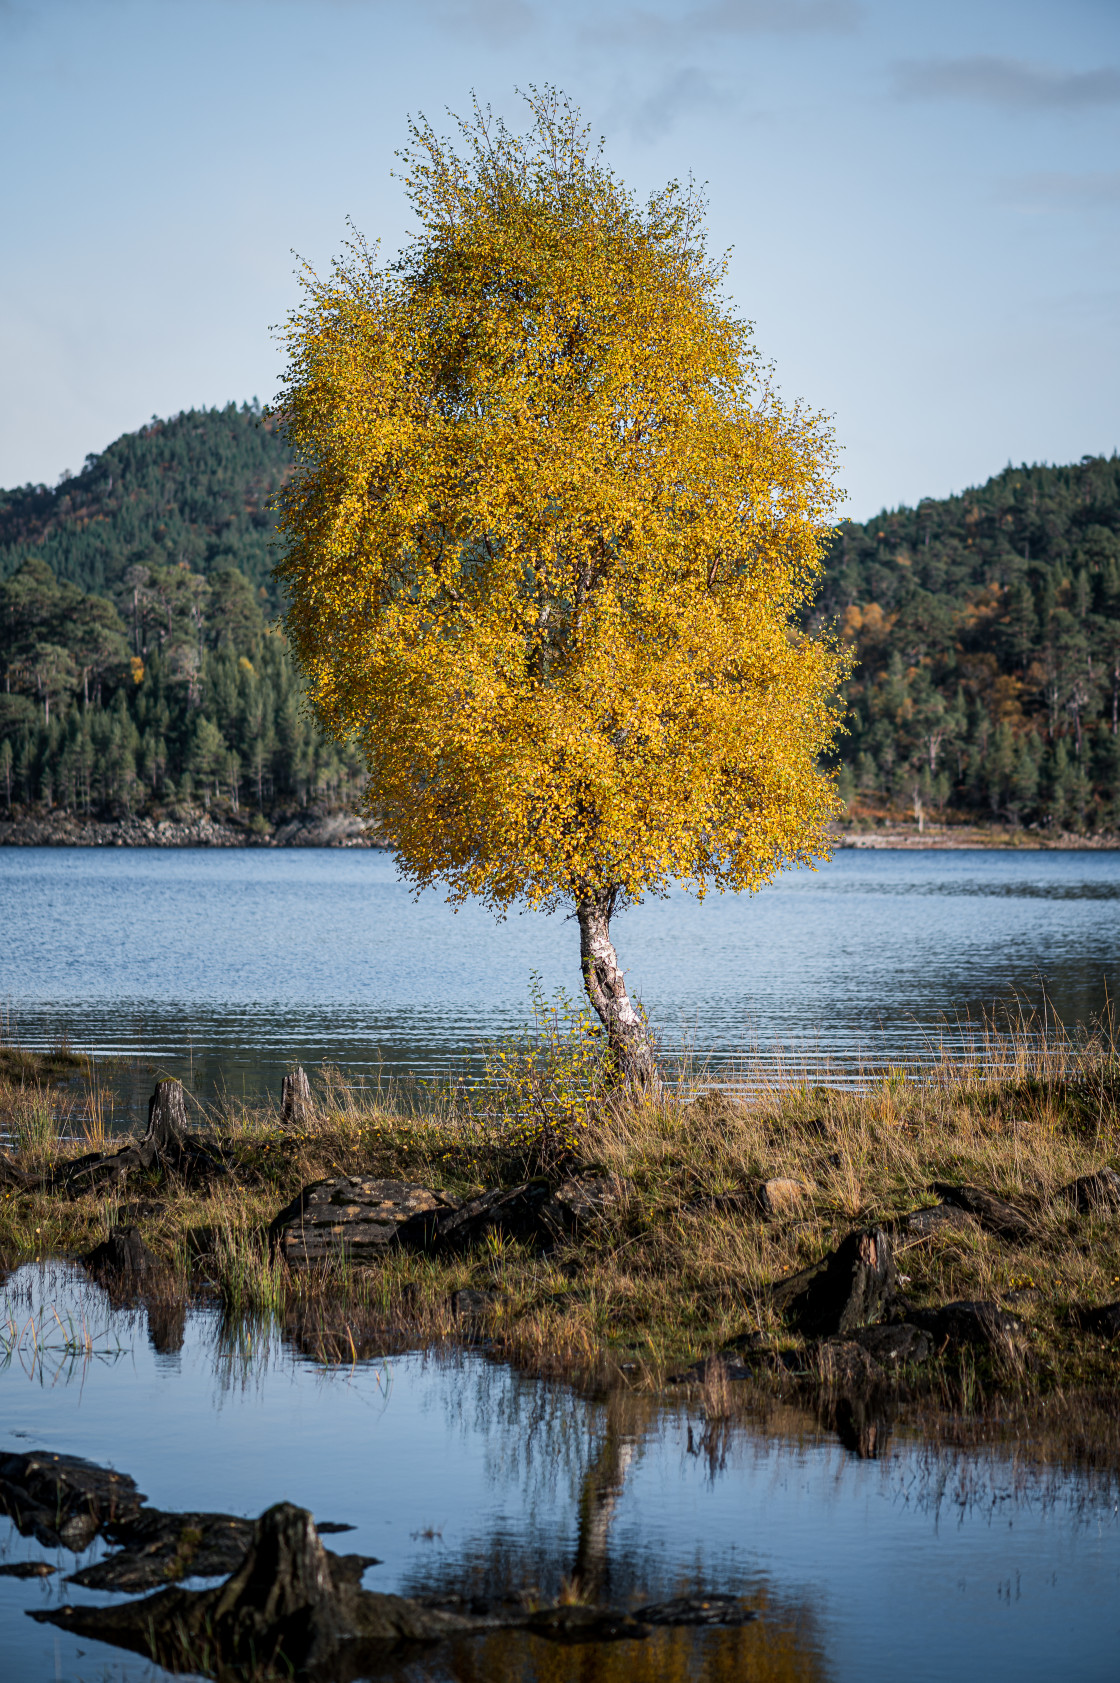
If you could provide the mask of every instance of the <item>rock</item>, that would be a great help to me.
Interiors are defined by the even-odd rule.
[[[1114,1339],[1120,1337],[1120,1301],[1096,1307],[1076,1306],[1070,1310],[1070,1319],[1079,1330]]]
[[[22,1169],[5,1153],[0,1153],[0,1187],[12,1191],[24,1191],[42,1183],[38,1178],[30,1175]]]
[[[58,1571],[57,1567],[41,1560],[33,1561],[29,1560],[0,1564],[0,1576],[5,1576],[23,1579],[34,1577],[44,1578],[54,1574]]]
[[[936,1205],[919,1209],[901,1216],[895,1224],[899,1232],[911,1238],[923,1238],[947,1228],[966,1228],[973,1225],[973,1219],[967,1211],[952,1204],[941,1203]]]
[[[308,1077],[301,1066],[297,1066],[295,1070],[283,1078],[282,1089],[282,1119],[285,1123],[300,1124],[306,1122],[312,1111],[312,1097]]]
[[[511,1238],[532,1242],[550,1236],[541,1212],[552,1195],[547,1181],[536,1180],[510,1188],[486,1192],[445,1215],[439,1214],[432,1230],[416,1234],[438,1255],[459,1255],[478,1244],[491,1232]],[[406,1242],[414,1240],[411,1233]]]
[[[451,1312],[455,1319],[484,1317],[500,1306],[506,1300],[504,1292],[497,1290],[470,1288],[464,1288],[452,1293],[450,1300]]]
[[[763,1182],[759,1189],[758,1198],[763,1211],[769,1216],[778,1216],[798,1209],[809,1195],[810,1189],[804,1182],[790,1178],[774,1178]]]
[[[674,1626],[678,1627],[705,1626],[736,1627],[751,1622],[758,1617],[757,1612],[744,1608],[736,1597],[722,1594],[679,1596],[664,1602],[647,1605],[636,1610],[633,1615],[635,1620],[649,1626]]]
[[[896,1291],[897,1277],[889,1238],[882,1229],[872,1228],[850,1232],[836,1250],[811,1267],[773,1286],[773,1304],[806,1333],[826,1336],[844,1333],[880,1320],[889,1307]]]
[[[924,1362],[931,1353],[932,1345],[928,1332],[912,1323],[906,1321],[856,1329],[847,1336],[863,1348],[875,1362],[885,1368],[897,1367]]]
[[[103,1607],[73,1606],[31,1610],[32,1618],[143,1654],[171,1671],[296,1676],[336,1683],[363,1675],[381,1662],[387,1651],[406,1642],[432,1642],[494,1625],[423,1606],[404,1597],[369,1592],[359,1586],[365,1557],[328,1555],[319,1538],[309,1512],[281,1503],[260,1516],[243,1563],[225,1583],[211,1590],[191,1591],[170,1587],[136,1601]]]
[[[573,1174],[564,1179],[540,1205],[539,1220],[548,1235],[558,1240],[584,1232],[608,1216],[617,1208],[622,1190],[615,1177],[584,1170]]]
[[[965,1184],[958,1185],[936,1181],[930,1189],[944,1201],[973,1215],[984,1229],[1003,1239],[1016,1243],[1029,1241],[1037,1237],[1034,1226],[1024,1212],[986,1190]]]
[[[358,1176],[342,1176],[309,1184],[274,1219],[268,1230],[270,1250],[281,1254],[294,1269],[344,1256],[354,1262],[376,1261],[399,1243],[421,1250],[436,1226],[436,1217],[454,1212],[456,1205],[447,1196],[417,1184]]]
[[[1061,1189],[1057,1196],[1073,1205],[1078,1211],[1084,1213],[1105,1214],[1120,1211],[1120,1174],[1110,1167],[1105,1167],[1095,1172],[1081,1177]]]
[[[112,1229],[108,1238],[82,1257],[83,1264],[90,1273],[115,1286],[134,1286],[147,1282],[158,1269],[156,1259],[143,1241],[139,1228],[134,1225],[119,1225]]]
[[[252,1541],[255,1522],[231,1515],[210,1513],[172,1513],[146,1508],[126,1522],[103,1526],[109,1539],[124,1546],[66,1579],[85,1588],[132,1593],[152,1589],[189,1576],[228,1576],[240,1567]]]
[[[46,1547],[64,1546],[76,1552],[83,1550],[105,1524],[135,1516],[144,1500],[132,1478],[98,1466],[78,1457],[42,1452],[0,1456],[0,1509],[8,1515],[23,1535],[33,1534]]]
[[[1000,1357],[1015,1358],[1021,1355],[1025,1347],[1025,1329],[1017,1318],[988,1301],[958,1301],[930,1310],[911,1312],[914,1323],[929,1333],[935,1346],[955,1348],[970,1346]]]

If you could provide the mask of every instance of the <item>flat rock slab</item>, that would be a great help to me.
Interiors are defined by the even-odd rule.
[[[76,1457],[42,1451],[0,1457],[0,1511],[6,1512],[23,1535],[34,1535],[46,1547],[65,1546],[76,1553],[85,1548],[103,1526],[136,1517],[144,1500],[132,1478]]]
[[[425,1246],[438,1255],[459,1255],[482,1243],[490,1233],[531,1243],[551,1236],[553,1231],[543,1213],[553,1197],[548,1181],[536,1180],[513,1187],[486,1192],[447,1214],[439,1214],[432,1229],[424,1235]]]
[[[269,1245],[296,1269],[338,1258],[360,1263],[378,1261],[392,1248],[402,1244],[421,1250],[440,1216],[453,1214],[459,1208],[455,1200],[420,1184],[361,1176],[342,1176],[309,1184],[274,1219],[269,1228]]]
[[[228,1576],[241,1566],[253,1537],[254,1521],[224,1514],[208,1513],[170,1513],[147,1507],[127,1523],[105,1526],[106,1536],[125,1546],[71,1575],[66,1581],[91,1589],[135,1593],[152,1589],[192,1576]]]
[[[910,1212],[898,1218],[894,1225],[899,1233],[907,1238],[920,1239],[941,1231],[972,1227],[975,1231],[975,1219],[964,1209],[956,1205],[943,1202]]]
[[[935,1182],[930,1189],[945,1202],[963,1210],[976,1218],[984,1229],[1005,1240],[1016,1243],[1028,1242],[1038,1237],[1035,1226],[1022,1210],[984,1189],[966,1184]]]
[[[1105,1168],[1079,1178],[1060,1190],[1058,1198],[1071,1204],[1081,1213],[1109,1214],[1120,1211],[1120,1174],[1110,1167]]]

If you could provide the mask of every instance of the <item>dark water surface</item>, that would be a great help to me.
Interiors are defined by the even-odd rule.
[[[514,915],[501,925],[475,904],[454,913],[434,891],[416,901],[397,879],[391,855],[367,850],[122,850],[0,849],[0,999],[14,1035],[34,1047],[63,1035],[100,1053],[152,1059],[208,1096],[223,1084],[233,1095],[276,1092],[288,1063],[333,1061],[357,1073],[438,1073],[524,1020],[531,971],[540,971],[545,988],[579,992],[577,931],[563,916]],[[957,1020],[1017,996],[1037,1004],[1045,991],[1066,1022],[1087,1021],[1120,986],[1120,854],[1104,852],[843,851],[818,871],[792,872],[759,894],[696,899],[679,891],[619,916],[614,933],[630,979],[668,1043],[689,1042],[718,1065],[743,1054],[765,1070],[782,1061],[831,1063],[850,1078],[862,1062],[901,1062],[958,1042]]]
[[[581,1680],[585,1683],[826,1680],[986,1678],[1103,1680],[1116,1678],[1120,1651],[1120,1529],[1113,1495],[1072,1475],[1036,1476],[998,1452],[986,1459],[938,1458],[896,1433],[880,1461],[859,1461],[810,1421],[787,1413],[769,1433],[738,1429],[711,1443],[697,1410],[581,1401],[561,1387],[519,1377],[476,1354],[399,1356],[327,1372],[270,1336],[225,1338],[215,1313],[191,1311],[180,1348],[153,1349],[144,1310],[112,1312],[101,1292],[63,1264],[23,1267],[0,1294],[0,1452],[39,1447],[80,1454],[133,1475],[154,1505],[256,1514],[283,1498],[357,1528],[332,1545],[382,1559],[365,1577],[367,1587],[407,1592],[535,1587],[552,1596],[579,1560],[611,1604],[629,1606],[695,1589],[741,1594],[761,1617],[740,1631],[670,1632],[597,1650],[560,1648],[524,1636],[476,1639],[399,1674],[411,1680]],[[51,1554],[0,1519],[0,1559],[56,1559],[63,1572],[47,1581],[0,1578],[0,1675],[16,1680],[149,1679],[165,1675],[139,1659],[30,1621],[22,1611],[68,1596],[83,1602],[111,1599],[61,1582],[99,1552]],[[71,1325],[89,1332],[94,1354],[79,1360],[61,1346]],[[19,1334],[34,1314],[41,1340],[37,1355]]]

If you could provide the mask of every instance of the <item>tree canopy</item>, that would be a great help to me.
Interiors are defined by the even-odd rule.
[[[572,107],[549,90],[529,96],[530,128],[520,136],[477,107],[456,148],[421,122],[401,158],[418,232],[392,265],[357,240],[324,279],[307,272],[305,302],[288,323],[289,370],[278,410],[298,463],[280,517],[288,552],[276,572],[291,594],[287,630],[326,730],[360,745],[370,774],[369,793],[405,872],[419,885],[439,880],[500,910],[514,901],[578,909],[588,990],[624,1063],[641,1037],[606,931],[613,910],[679,878],[698,888],[756,888],[784,865],[825,852],[835,793],[818,760],[833,738],[843,657],[828,636],[797,629],[817,581],[833,498],[831,434],[821,417],[778,402],[743,325],[721,300],[722,265],[707,256],[699,196],[674,184],[640,204],[603,162]]]

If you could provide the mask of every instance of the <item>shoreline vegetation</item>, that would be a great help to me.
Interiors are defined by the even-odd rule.
[[[352,810],[319,806],[280,812],[269,817],[214,802],[210,807],[180,806],[158,807],[149,813],[102,819],[69,811],[13,807],[11,816],[0,816],[0,847],[357,847],[388,848],[376,820],[360,816]],[[1120,851],[1120,831],[1104,830],[1092,833],[961,820],[923,823],[890,811],[858,814],[831,825],[834,849],[963,849]]]
[[[115,1301],[146,1301],[153,1327],[180,1328],[189,1301],[215,1302],[232,1330],[268,1321],[313,1360],[345,1364],[397,1350],[471,1343],[498,1360],[599,1396],[696,1397],[710,1425],[808,1407],[858,1455],[878,1455],[895,1428],[959,1446],[1004,1443],[1029,1460],[1120,1474],[1116,1360],[1120,1335],[1120,1070],[1108,1032],[1073,1035],[1023,1024],[978,1034],[972,1054],[928,1071],[884,1070],[858,1091],[794,1080],[751,1091],[706,1087],[702,1075],[643,1098],[595,1087],[567,1090],[574,1066],[562,1047],[522,1042],[497,1051],[509,1075],[504,1090],[354,1088],[334,1069],[286,1083],[285,1106],[191,1107],[190,1132],[131,1142],[106,1135],[95,1091],[55,1090],[62,1074],[26,1053],[0,1073],[0,1270],[54,1258],[82,1262]],[[179,1083],[161,1082],[159,1094],[187,1121]],[[0,1330],[5,1348],[23,1336],[14,1323]]]

